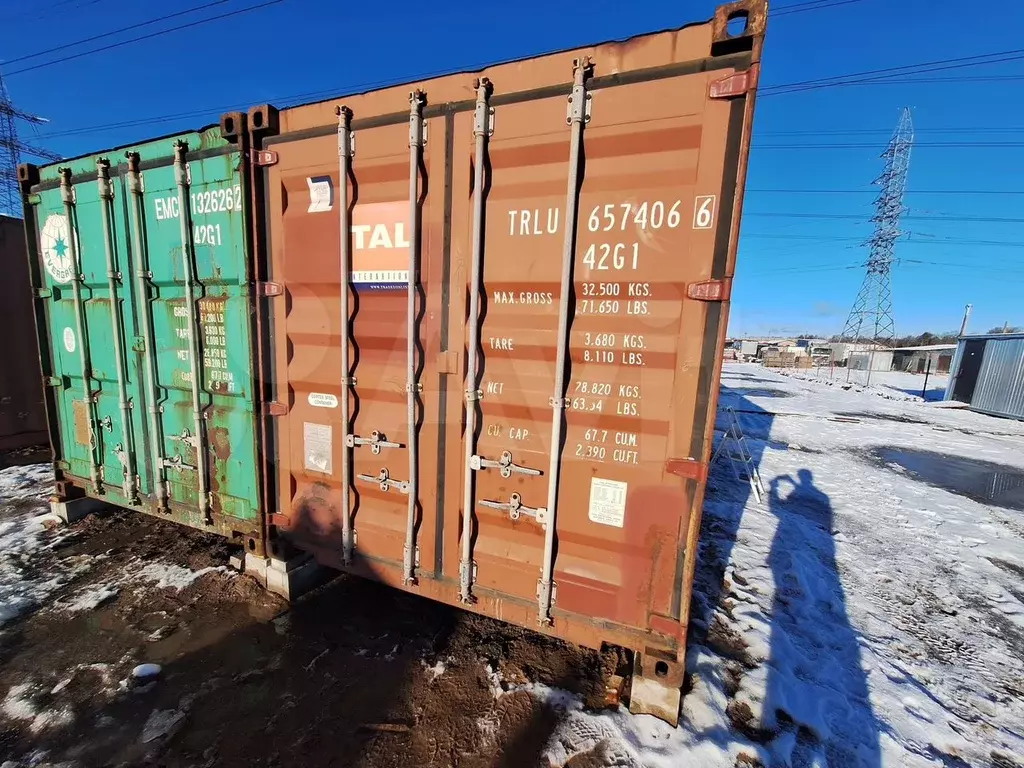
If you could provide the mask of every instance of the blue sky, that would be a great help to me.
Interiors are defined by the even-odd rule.
[[[904,106],[911,106],[917,139],[910,167],[908,241],[898,243],[893,284],[898,334],[957,329],[966,303],[975,304],[971,330],[982,331],[1006,321],[1024,326],[1024,142],[1023,57],[1018,60],[935,72],[895,82],[760,95],[758,105],[730,329],[732,335],[839,333],[862,277],[875,177],[882,167],[879,157]],[[210,0],[206,9],[130,33],[35,58],[21,57],[201,4],[200,0],[176,0],[159,4],[114,0],[0,0],[0,54],[10,93],[20,108],[50,118],[35,134],[23,125],[23,138],[70,156],[214,121],[221,112],[267,101],[280,104],[312,100],[385,83],[665,28],[709,17],[716,3],[655,0],[637,3],[521,0],[517,3],[336,3],[325,0],[280,0],[256,11],[37,69],[29,67],[130,37],[226,13],[269,0]],[[761,88],[867,70],[1020,49],[1019,36],[1010,16],[1001,23],[954,0],[821,0],[836,7],[779,14],[769,22]],[[806,0],[776,0],[775,12]],[[135,126],[97,127],[136,121]]]

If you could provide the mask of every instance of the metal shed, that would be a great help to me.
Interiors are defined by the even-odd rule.
[[[967,403],[972,410],[1009,418],[1024,419],[1024,334],[992,334],[961,337],[951,367],[952,373],[944,399]]]

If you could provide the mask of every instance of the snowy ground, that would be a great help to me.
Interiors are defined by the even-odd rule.
[[[366,596],[366,616],[358,619],[364,585],[343,586],[341,600],[353,637],[316,622],[341,610],[311,606],[315,632],[307,637],[300,608],[276,621],[256,644],[277,660],[282,687],[300,679],[319,686],[322,667],[337,664],[336,679],[348,680],[369,664],[391,665],[396,680],[415,680],[396,706],[452,714],[453,751],[465,765],[492,765],[469,758],[507,749],[508,714],[530,699],[553,712],[538,753],[548,765],[563,768],[803,766],[931,766],[1024,767],[1024,423],[1000,420],[919,398],[912,390],[921,377],[905,374],[874,375],[871,387],[810,371],[771,371],[752,364],[728,364],[724,372],[719,427],[728,427],[728,407],[738,416],[766,491],[761,502],[722,465],[714,467],[704,514],[683,722],[677,729],[649,717],[632,717],[623,707],[599,712],[585,709],[580,697],[487,661],[474,622],[456,631],[446,651],[418,650],[426,626],[442,608],[387,592]],[[140,590],[187,591],[189,610],[200,612],[211,591],[195,590],[201,575],[228,596],[242,582],[203,560],[188,568],[142,554],[113,570],[101,568],[103,553],[45,558],[65,535],[44,512],[49,472],[33,467],[0,470],[0,653],[6,662],[3,633],[36,609],[79,623],[93,612],[106,618],[127,610],[127,593]],[[41,706],[17,676],[0,693],[0,714],[28,729],[29,737],[66,728],[64,709]],[[398,765],[426,732],[432,745],[417,765],[451,765],[432,740],[450,733],[431,721],[417,726],[405,742],[375,740],[365,765]],[[348,699],[321,704],[336,688],[295,692],[299,722],[306,727],[323,707],[344,708]],[[213,667],[237,656],[238,640],[227,639],[216,661],[171,661],[191,694],[197,665]],[[144,656],[104,658],[102,646],[83,662],[100,665],[113,682]],[[357,627],[405,615],[416,611],[406,623],[384,624],[381,637]],[[208,724],[227,735],[259,718],[255,711],[226,726]],[[248,690],[225,689],[224,718],[236,716],[231,702]],[[511,647],[494,622],[488,647]],[[329,764],[323,746],[306,756],[309,765]],[[169,696],[178,678],[169,673],[162,689]],[[540,669],[543,652],[519,669]],[[506,752],[498,765],[524,765]],[[63,694],[59,681],[47,695],[55,701]],[[78,701],[78,727],[89,727]],[[381,610],[381,596],[401,607]],[[472,690],[479,676],[483,700]],[[34,764],[30,755],[10,765]],[[248,671],[234,678],[247,686]],[[302,665],[288,666],[291,652]]]
[[[924,377],[884,373],[867,388],[805,372],[773,372],[756,365],[728,364],[724,373],[721,406],[736,410],[767,493],[762,504],[722,466],[716,468],[706,504],[696,602],[699,643],[692,644],[688,660],[694,686],[684,700],[685,722],[677,729],[620,711],[598,714],[583,711],[578,701],[538,687],[535,694],[552,700],[567,713],[547,752],[553,765],[562,765],[574,754],[604,743],[608,766],[728,766],[760,763],[775,766],[1024,766],[1024,425],[924,401],[906,391]]]
[[[849,384],[860,390],[866,389],[895,399],[938,401],[943,399],[949,379],[949,374],[923,374],[895,371],[882,372],[878,371],[850,370],[846,368],[824,366],[819,368],[785,370],[785,375],[806,380],[826,381],[843,386]]]

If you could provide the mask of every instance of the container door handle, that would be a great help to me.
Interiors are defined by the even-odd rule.
[[[520,494],[513,492],[507,502],[501,502],[489,500],[479,500],[478,505],[485,507],[509,512],[509,517],[513,520],[518,520],[524,514],[535,519],[542,528],[547,529],[548,519],[547,510],[542,507],[530,507],[523,504]]]

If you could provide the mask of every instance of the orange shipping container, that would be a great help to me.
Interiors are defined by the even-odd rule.
[[[417,593],[593,647],[609,642],[635,650],[632,707],[676,720],[700,516],[713,428],[766,8],[763,0],[725,4],[708,23],[631,39],[285,110],[257,106],[248,115],[257,166],[253,198],[264,210],[265,237],[258,237],[256,261],[268,266],[258,319],[270,344],[264,351],[267,455],[278,458],[266,489],[271,551],[297,546],[322,562]]]

